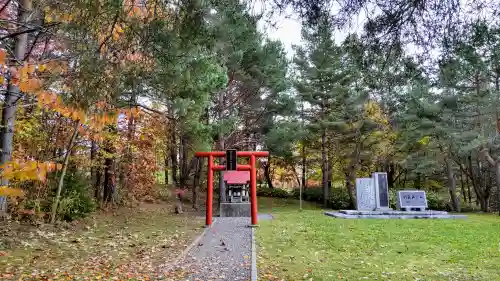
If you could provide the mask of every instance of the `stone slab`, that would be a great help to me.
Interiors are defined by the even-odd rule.
[[[338,212],[343,213],[349,215],[446,215],[449,213],[445,211],[434,211],[430,210],[426,211],[397,211],[393,210],[385,211],[368,211],[348,210],[341,210]]]
[[[258,217],[257,215],[258,221],[265,220],[273,220],[274,218],[275,217],[271,214],[263,213],[258,213]]]
[[[393,215],[395,214],[390,215],[386,214],[373,215],[354,215],[337,212],[325,212],[325,215],[337,218],[352,219],[465,219],[468,217],[465,215],[461,215],[439,214],[434,215],[424,214],[403,214]]]
[[[426,192],[421,190],[398,190],[397,205],[397,210],[404,210],[419,209],[424,210],[428,208],[428,205],[426,196]]]
[[[392,210],[389,206],[389,199],[388,184],[387,173],[383,172],[375,172],[372,176],[374,183],[376,194],[376,208],[380,210]]]
[[[257,260],[257,253],[255,239],[255,228],[252,228],[251,231],[252,237],[251,254],[252,252],[251,267],[251,281],[258,281],[258,277]]]
[[[243,202],[241,203],[221,203],[220,206],[220,217],[251,217],[251,204],[248,202]]]
[[[374,210],[376,207],[376,197],[374,183],[372,178],[356,178],[356,197],[357,207],[356,205],[357,210]]]

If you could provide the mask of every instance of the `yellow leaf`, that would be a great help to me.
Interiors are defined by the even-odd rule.
[[[24,191],[21,189],[14,188],[10,188],[6,186],[0,186],[0,196],[20,197],[22,197],[24,196]]]
[[[431,138],[429,137],[431,136],[425,136],[417,142],[421,143],[419,144],[425,145],[429,144]]]
[[[3,169],[2,174],[1,172],[2,176],[6,179],[11,179],[14,175],[13,168],[11,167],[5,167],[7,168]]]
[[[2,76],[0,76],[0,84],[3,84],[4,82],[4,77]]]
[[[46,23],[50,23],[53,22],[53,19],[51,15],[46,15],[45,17],[45,21]]]
[[[42,64],[38,66],[38,71],[43,72],[46,70],[46,65],[44,64]]]
[[[118,25],[115,25],[115,28],[118,33],[123,33],[124,32],[120,25],[116,24]]]

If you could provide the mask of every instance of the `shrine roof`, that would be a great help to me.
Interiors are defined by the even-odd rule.
[[[228,184],[247,184],[250,180],[250,172],[248,171],[225,171],[224,174],[224,181]]]

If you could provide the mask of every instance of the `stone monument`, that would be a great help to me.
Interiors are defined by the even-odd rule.
[[[389,195],[388,188],[387,173],[381,172],[375,172],[372,177],[374,184],[376,199],[376,210],[386,211],[388,210],[392,210],[389,206]]]
[[[376,209],[376,197],[375,190],[372,178],[356,178],[356,196],[357,210],[362,210],[371,211]]]
[[[398,192],[398,201],[397,203],[398,209],[396,212],[390,208],[387,173],[377,172],[372,174],[372,178],[360,178],[356,179],[357,210],[341,210],[338,212],[325,212],[326,215],[338,218],[353,219],[363,218],[382,219],[400,219],[423,218],[445,219],[456,218],[468,218],[464,215],[452,215],[445,211],[426,211],[427,206],[427,202],[424,191],[403,190]]]
[[[411,211],[415,210],[420,211],[425,211],[428,207],[425,191],[419,190],[403,190],[398,192],[397,209],[400,210]]]

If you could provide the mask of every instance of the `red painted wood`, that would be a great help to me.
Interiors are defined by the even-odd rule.
[[[208,170],[207,183],[208,187],[207,193],[206,220],[206,225],[211,227],[212,223],[212,211],[213,191],[213,168],[212,170],[213,162],[213,158],[210,154],[208,157]]]
[[[265,151],[237,151],[237,156],[240,157],[249,157],[253,155],[257,157],[267,157],[269,156],[269,152]],[[197,152],[196,151],[195,156],[200,157],[208,157],[210,154],[214,157],[225,157],[227,152],[223,151],[211,151],[209,152]]]
[[[257,202],[256,181],[256,156],[252,155],[251,154],[250,161],[251,170],[250,173],[250,187],[251,207],[251,222],[253,226],[257,225]]]
[[[250,171],[251,168],[250,165],[237,165],[237,170],[240,171]],[[227,168],[223,165],[215,165],[211,168],[215,171],[222,171],[226,169]]]
[[[224,181],[228,184],[247,184],[250,180],[250,172],[248,171],[228,171],[224,172]]]
[[[256,157],[267,157],[269,156],[269,152],[267,151],[238,151],[237,154],[237,156],[242,157],[249,157],[253,155]]]
[[[226,153],[225,151],[212,151],[208,152],[196,152],[195,155],[197,157],[208,157],[210,155],[214,157],[225,157]]]
[[[237,157],[250,157],[250,165],[237,165],[237,171],[250,171],[249,175],[250,179],[250,189],[251,211],[251,221],[252,225],[257,225],[257,208],[256,175],[256,157],[268,157],[270,152],[264,151],[237,151]],[[225,157],[226,153],[225,151],[213,151],[209,152],[196,152],[195,157],[208,157],[207,197],[206,216],[206,226],[212,226],[212,217],[213,209],[212,211],[213,191],[213,172],[219,170],[225,170],[225,165],[215,165],[213,162],[215,157]],[[225,174],[233,172],[239,173],[235,171],[227,171]]]

